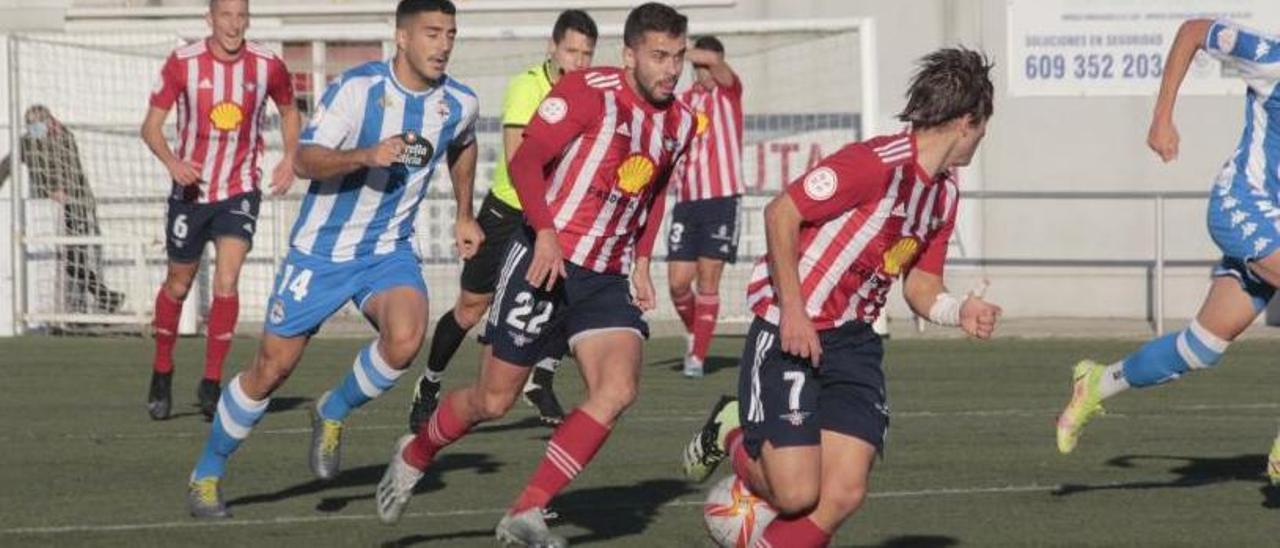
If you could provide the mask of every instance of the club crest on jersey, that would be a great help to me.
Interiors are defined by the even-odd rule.
[[[812,413],[798,410],[793,410],[789,412],[781,415],[780,414],[779,418],[786,421],[794,427],[798,427],[802,425],[811,414]]]
[[[824,201],[832,197],[835,193],[837,187],[838,181],[837,175],[833,169],[829,167],[822,167],[810,173],[804,180],[802,184],[806,195],[812,200],[817,201]]]
[[[440,100],[437,104],[437,114],[443,118],[447,118],[451,112],[450,108],[446,101]]]
[[[275,324],[281,324],[285,319],[285,311],[283,303],[281,299],[278,298],[273,300],[269,315],[270,321]]]
[[[400,137],[406,145],[396,162],[411,168],[421,168],[426,166],[428,159],[434,154],[433,145],[425,138],[416,132],[410,131],[405,133]]]
[[[239,128],[244,119],[244,114],[239,105],[233,102],[225,101],[216,105],[210,110],[209,117],[211,123],[214,128],[220,131],[228,132]]]
[[[1229,53],[1233,51],[1238,37],[1238,31],[1234,28],[1230,26],[1224,26],[1217,36],[1217,41],[1218,49],[1223,52]]]
[[[698,111],[696,115],[696,135],[699,136],[703,135],[709,128],[710,118],[704,111]]]
[[[663,138],[663,145],[664,149],[669,153],[673,153],[677,148],[679,144],[679,140],[675,138],[669,137]]]
[[[643,154],[633,154],[624,161],[617,170],[618,186],[625,192],[632,194],[638,194],[651,183],[655,173],[655,163]]]
[[[563,98],[557,97],[549,97],[542,102],[538,109],[538,115],[549,124],[555,124],[560,122],[567,116],[568,110],[568,104]]]
[[[915,258],[920,246],[918,239],[908,237],[900,239],[888,250],[883,254],[884,272],[890,276],[896,276],[900,274],[903,267],[911,262]]]

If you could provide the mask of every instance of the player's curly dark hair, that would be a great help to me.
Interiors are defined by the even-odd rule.
[[[671,36],[682,36],[686,34],[688,19],[671,6],[656,2],[648,2],[635,8],[628,14],[624,26],[624,44],[628,47],[636,47],[646,32],[663,32]]]
[[[912,78],[907,94],[907,105],[898,116],[899,120],[910,123],[914,129],[926,129],[939,126],[966,115],[970,115],[973,123],[977,124],[990,118],[994,112],[993,99],[994,94],[993,85],[989,74],[994,65],[985,54],[962,47],[938,49],[921,59],[917,71]]]

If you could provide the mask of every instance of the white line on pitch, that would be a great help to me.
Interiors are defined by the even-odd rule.
[[[368,521],[372,524],[377,522],[377,517],[372,514],[347,515],[284,516],[268,519],[234,519],[215,521],[203,521],[191,520],[149,523],[102,525],[78,525],[43,527],[22,527],[0,530],[2,535],[50,535],[70,533],[97,533],[171,529],[285,525],[321,522],[354,521]],[[1029,485],[934,489],[878,492],[869,494],[870,498],[901,498],[993,494],[1009,494],[1053,491],[1061,486],[1030,484]],[[401,519],[422,519],[488,515],[501,515],[507,508],[490,508],[486,509],[462,509],[449,511],[406,513]],[[606,505],[559,509],[561,513],[588,513],[626,509],[641,508],[641,505]],[[677,500],[658,506],[664,508],[702,506],[704,500]]]

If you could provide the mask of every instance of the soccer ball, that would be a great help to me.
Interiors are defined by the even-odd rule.
[[[704,506],[704,519],[709,535],[716,544],[724,548],[748,548],[754,545],[770,522],[776,517],[777,513],[766,501],[755,496],[740,479],[732,474],[717,483],[710,491]]]

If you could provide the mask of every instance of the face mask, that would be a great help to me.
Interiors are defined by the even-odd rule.
[[[45,138],[48,134],[49,129],[47,124],[44,122],[34,122],[28,125],[28,133],[32,138],[41,139]]]

